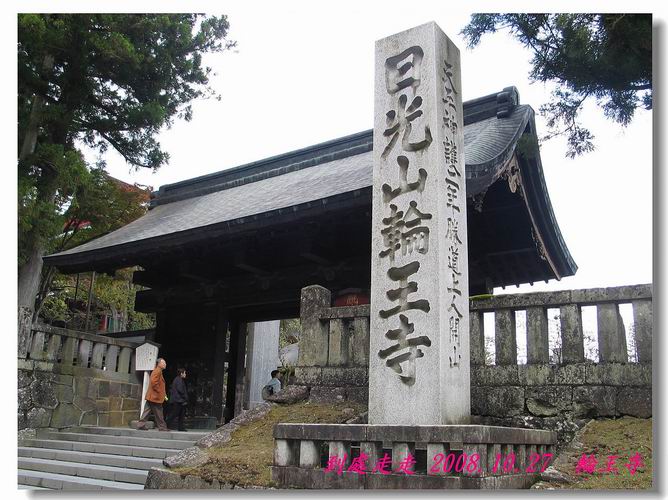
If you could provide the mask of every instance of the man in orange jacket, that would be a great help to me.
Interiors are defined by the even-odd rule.
[[[163,371],[166,367],[166,361],[162,358],[158,358],[155,369],[151,372],[149,385],[145,397],[147,404],[141,417],[137,425],[137,429],[147,430],[145,424],[150,413],[153,413],[157,427],[159,431],[168,431],[163,414],[163,404],[167,398],[166,395],[165,381],[163,375]]]

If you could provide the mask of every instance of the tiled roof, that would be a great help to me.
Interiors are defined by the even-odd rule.
[[[232,169],[162,187],[157,193],[147,214],[117,230],[74,248],[45,257],[45,261],[56,265],[66,263],[69,256],[92,252],[98,254],[102,250],[122,249],[135,243],[176,234],[269,212],[368,188],[372,185],[372,131],[364,132]],[[517,105],[517,95],[513,87],[498,94],[492,94],[465,104],[465,154],[468,197],[482,191],[495,181],[533,115],[533,111],[528,105]],[[501,96],[507,100],[510,94],[511,105],[503,107]]]

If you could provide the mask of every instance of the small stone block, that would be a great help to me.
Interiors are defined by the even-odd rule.
[[[538,454],[537,445],[531,445],[527,446],[526,459],[526,463],[525,472],[532,474],[536,473],[540,470],[541,458]]]
[[[300,442],[299,462],[300,468],[316,468],[320,466],[320,450],[319,443],[309,440],[304,440]]]
[[[360,442],[360,453],[364,453],[368,458],[366,463],[370,465],[369,469],[372,471],[373,467],[382,456],[382,443],[378,442]]]
[[[350,443],[339,441],[329,441],[329,448],[328,457],[336,457],[343,460],[344,469],[348,467],[351,462]]]
[[[519,444],[517,445],[513,445],[514,449],[515,459],[515,468],[518,473],[524,473],[528,464],[527,463],[527,450],[526,445]],[[509,471],[505,473],[509,474],[513,472]]]
[[[427,443],[427,474],[439,476],[446,475],[444,469],[446,456],[449,450],[448,445],[443,443]]]
[[[409,459],[408,454],[415,458],[415,448],[413,443],[394,443],[392,449],[392,472],[400,472],[402,467],[406,467],[406,461]],[[414,465],[410,466],[409,470],[414,470]]]
[[[485,444],[465,444],[463,452],[466,456],[466,460],[462,471],[462,475],[470,477],[480,477],[487,476],[487,462],[488,446]]]
[[[295,446],[292,440],[275,439],[274,456],[274,465],[281,466],[290,466],[296,464],[296,459]]]
[[[502,471],[501,465],[503,460],[502,453],[502,446],[499,444],[495,444],[487,446],[487,475],[500,475]],[[493,471],[493,468],[496,463],[497,465],[496,471]],[[511,446],[510,452],[512,452],[512,448]],[[497,459],[499,463],[497,464]]]

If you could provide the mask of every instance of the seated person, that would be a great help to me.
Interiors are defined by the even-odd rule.
[[[262,392],[262,398],[266,400],[269,396],[273,396],[280,392],[282,388],[281,382],[279,378],[278,378],[280,373],[279,370],[273,370],[271,373],[271,380],[263,387]]]

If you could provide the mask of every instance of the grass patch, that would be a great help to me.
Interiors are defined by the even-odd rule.
[[[202,466],[191,468],[178,468],[173,471],[183,475],[194,475],[209,481],[215,480],[240,486],[274,486],[271,480],[269,467],[273,464],[273,425],[279,423],[343,423],[354,416],[366,411],[366,406],[349,402],[323,405],[306,402],[302,402],[291,405],[277,405],[262,419],[242,427],[234,431],[229,442],[220,447],[208,449],[210,460]]]
[[[565,487],[580,489],[652,489],[652,419],[641,419],[630,417],[624,417],[619,419],[603,419],[594,421],[588,424],[581,436],[582,448],[569,447],[558,459],[557,468],[569,474],[576,479],[576,482]],[[592,474],[586,473],[576,473],[576,467],[583,453],[587,455],[593,455],[597,460],[596,471]],[[640,454],[643,464],[633,475],[625,466],[636,452]],[[614,466],[618,469],[618,474],[597,471],[606,469],[609,455],[618,455]]]

